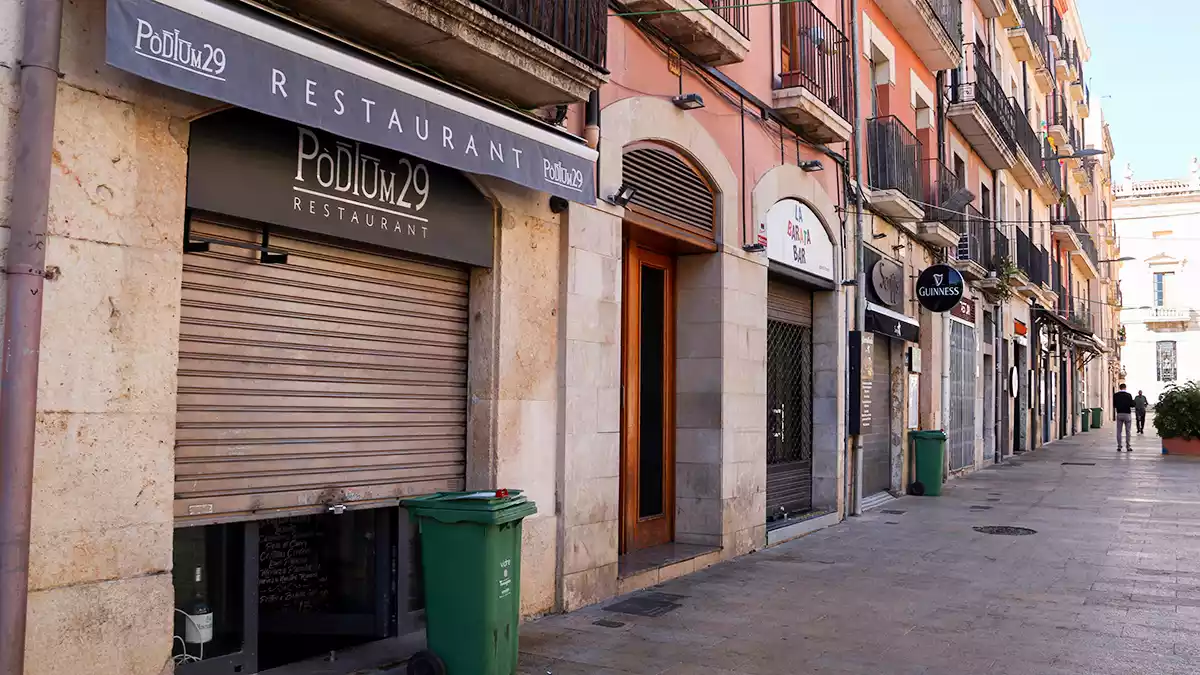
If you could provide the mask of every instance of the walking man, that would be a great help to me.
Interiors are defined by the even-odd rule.
[[[1131,442],[1131,434],[1132,412],[1134,404],[1134,399],[1126,390],[1126,386],[1123,382],[1119,387],[1119,391],[1113,394],[1113,406],[1116,413],[1117,445],[1117,451],[1122,452],[1122,429],[1124,432],[1124,449],[1132,453]]]
[[[1148,400],[1144,395],[1142,390],[1139,390],[1137,395],[1134,399],[1134,403],[1137,431],[1139,435],[1144,434],[1144,430],[1148,404]]]

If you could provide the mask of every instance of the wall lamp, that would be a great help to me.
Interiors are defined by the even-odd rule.
[[[885,233],[873,233],[872,237],[874,240],[878,240],[886,238],[888,235]]]
[[[610,196],[607,201],[615,206],[624,207],[628,205],[634,197],[636,193],[636,188],[627,185],[623,183],[620,187],[617,192]]]
[[[702,97],[696,93],[689,93],[687,94],[681,94],[673,97],[672,102],[676,107],[682,110],[691,110],[704,108],[705,104]]]
[[[799,163],[798,165],[804,172],[815,172],[824,171],[823,163],[819,160],[808,160]]]
[[[1068,155],[1045,157],[1044,160],[1059,160],[1078,159],[1106,154],[1106,150],[1095,148],[1085,148]]]
[[[1135,261],[1137,258],[1130,256],[1125,256],[1114,259],[1110,259],[1100,260],[1096,261],[1101,264],[1105,263],[1124,262]]]
[[[746,244],[742,247],[745,252],[750,253],[757,253],[765,251],[766,249],[765,245],[761,243],[754,243],[750,244]]]

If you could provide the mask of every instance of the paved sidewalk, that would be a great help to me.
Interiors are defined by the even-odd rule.
[[[657,586],[647,598],[673,600],[679,607],[654,618],[604,610],[614,602],[524,625],[521,642],[523,674],[816,675],[1194,675],[1200,672],[1200,459],[1162,456],[1154,435],[1135,440],[1135,452],[1117,454],[1111,424],[951,483],[940,498],[907,497],[830,529]],[[971,529],[982,525],[1012,525],[1037,530],[1030,536],[991,536]]]

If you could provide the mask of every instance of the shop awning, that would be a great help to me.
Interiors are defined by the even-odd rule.
[[[465,172],[494,176],[574,201],[595,203],[594,167],[597,153],[569,134],[524,119],[468,95],[451,92],[378,59],[337,46],[304,30],[208,0],[107,0],[107,63],[161,84],[366,143],[385,147]]]
[[[866,302],[866,330],[895,339],[900,339],[910,342],[919,342],[920,326],[919,322],[903,314],[888,309],[874,303]]]

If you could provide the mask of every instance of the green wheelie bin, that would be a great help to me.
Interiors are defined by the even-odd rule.
[[[1103,412],[1103,408],[1091,408],[1091,428],[1098,429],[1102,427]]]
[[[1084,409],[1081,413],[1081,423],[1080,432],[1087,432],[1091,427],[1091,409]]]
[[[419,528],[426,608],[427,650],[413,656],[408,663],[408,675],[513,675],[518,661],[518,627],[520,616],[520,566],[522,519],[536,513],[536,505],[517,490],[491,490],[471,493],[441,493],[403,501]]]
[[[910,431],[908,435],[912,446],[916,464],[914,481],[910,486],[910,492],[915,495],[940,496],[943,484],[943,472],[946,459],[946,434],[938,429],[929,431]]]

